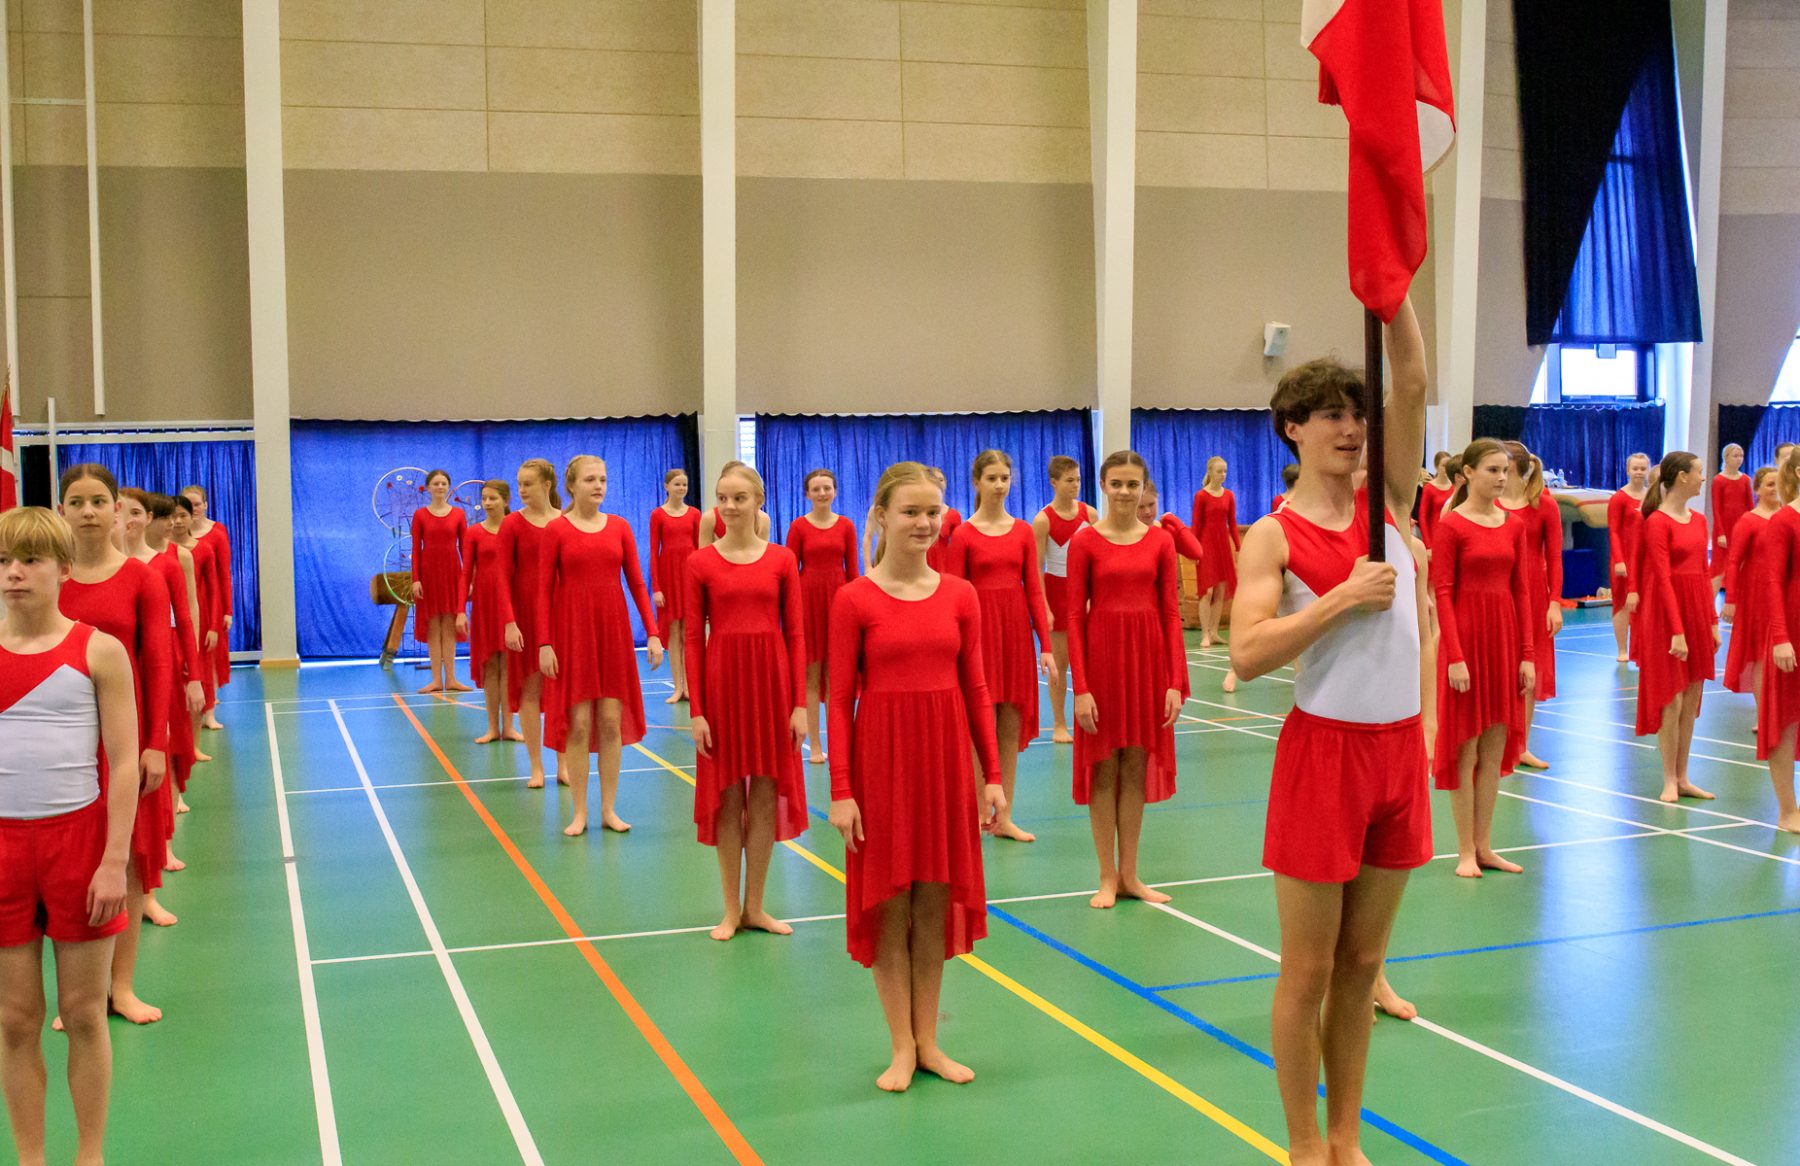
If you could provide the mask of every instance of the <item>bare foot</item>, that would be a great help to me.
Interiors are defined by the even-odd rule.
[[[1292,1166],[1330,1166],[1329,1150],[1322,1143],[1315,1146],[1290,1150],[1289,1159]]]
[[[1215,642],[1212,638],[1204,636],[1199,646],[1203,650],[1212,648]]]
[[[1418,1009],[1414,1004],[1398,995],[1386,979],[1385,974],[1378,978],[1375,986],[1374,1001],[1376,1009],[1380,1012],[1403,1021],[1411,1021],[1417,1017]]]
[[[1477,859],[1472,857],[1460,859],[1454,872],[1458,877],[1476,879],[1483,877],[1480,864]]]
[[[1331,1147],[1325,1160],[1328,1166],[1371,1166],[1370,1160],[1362,1153],[1360,1146],[1353,1145],[1344,1147]]]
[[[568,826],[564,828],[563,832],[566,836],[575,837],[585,834],[588,828],[588,823],[586,815],[576,815]]]
[[[916,1052],[910,1051],[902,1053],[896,1052],[889,1067],[878,1077],[877,1084],[881,1090],[894,1093],[905,1092],[910,1086],[917,1064]]]
[[[821,749],[809,749],[808,762],[814,765],[823,765],[828,763],[828,755]]]
[[[1531,769],[1545,770],[1549,768],[1548,763],[1540,759],[1530,752],[1526,751],[1521,753],[1518,760],[1518,765]]]
[[[515,728],[507,730],[503,738],[508,741],[519,742],[523,742],[525,739],[523,732]]]
[[[1505,858],[1491,850],[1477,852],[1477,861],[1482,868],[1515,874],[1522,873],[1524,868],[1520,865]]]
[[[1116,883],[1103,881],[1098,891],[1090,900],[1090,907],[1098,909],[1111,909],[1115,904],[1118,892]]]
[[[1676,803],[1679,799],[1676,784],[1665,782],[1664,788],[1659,795],[1659,801],[1666,803]]]
[[[178,814],[185,814],[190,812],[191,808],[185,801],[184,797],[178,793],[176,803],[175,812]]]
[[[916,1055],[916,1065],[918,1069],[931,1073],[952,1084],[965,1084],[971,1082],[975,1075],[972,1070],[948,1057],[941,1049],[935,1047],[930,1049],[920,1049]]]
[[[994,823],[990,831],[993,836],[1027,843],[1036,841],[1035,835],[1022,829],[1015,822]]]
[[[534,789],[540,789],[544,788],[546,782],[545,775],[541,772],[534,772],[529,777],[527,783],[527,788]]]
[[[160,927],[169,927],[175,925],[179,918],[153,899],[146,898],[143,909],[143,918],[154,925]]]
[[[1629,663],[1629,659],[1628,655],[1622,654],[1616,657],[1616,662],[1619,664],[1625,664]]]
[[[620,833],[630,832],[631,826],[627,823],[614,812],[603,813],[602,824],[605,830]]]
[[[185,862],[174,855],[173,852],[169,852],[163,868],[165,873],[177,873],[185,870],[187,866]]]
[[[135,1024],[144,1025],[156,1022],[163,1018],[162,1010],[144,1002],[133,993],[119,993],[115,991],[109,1005],[110,1011]]]
[[[1678,790],[1680,796],[1702,800],[1714,800],[1715,795],[1689,782],[1679,783]]]
[[[763,911],[747,911],[743,914],[741,922],[743,928],[763,931],[775,935],[791,935],[793,931],[791,926]]]
[[[1074,738],[1071,731],[1066,727],[1058,726],[1053,731],[1052,740],[1053,744],[1070,745],[1074,744]]]
[[[673,705],[681,702],[683,696],[678,692],[672,692],[666,699],[664,703],[669,705]]]
[[[1172,896],[1152,888],[1138,879],[1123,880],[1118,892],[1121,896],[1135,899],[1149,903],[1168,903]]]
[[[461,693],[474,691],[473,688],[456,680],[452,680],[447,691]]]
[[[502,739],[501,736],[489,730],[473,740],[475,744],[482,745],[492,743]]]
[[[214,759],[211,755],[205,754],[196,750],[194,754],[194,760],[196,764],[211,763]]]
[[[1233,693],[1237,690],[1238,680],[1234,672],[1228,672],[1224,678],[1222,685],[1222,691],[1226,693]]]
[[[1778,820],[1778,829],[1783,832],[1794,834],[1800,834],[1800,809],[1782,815]]]
[[[566,787],[570,787],[571,784],[567,776],[559,772],[557,776],[557,783],[561,786]]]
[[[204,720],[200,727],[206,731],[222,731],[225,727],[215,719]]]
[[[418,690],[420,694],[436,694],[443,691],[442,686],[434,681]]]
[[[728,912],[717,926],[709,932],[709,937],[714,940],[722,942],[731,940],[741,928],[741,921],[737,914]]]

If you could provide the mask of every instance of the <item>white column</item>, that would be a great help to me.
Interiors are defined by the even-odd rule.
[[[86,167],[88,206],[91,325],[94,412],[97,418],[106,414],[100,238],[99,192],[97,150],[96,77],[94,34],[93,0],[83,0],[84,88]]]
[[[282,120],[279,0],[243,0],[244,99],[249,280],[260,597],[264,664],[297,662],[290,447],[290,410]]]
[[[1432,176],[1435,283],[1437,405],[1428,410],[1427,456],[1434,449],[1462,450],[1472,438],[1479,286],[1479,263],[1484,127],[1487,4],[1446,4],[1445,17],[1451,47],[1457,128],[1456,146]]]
[[[10,50],[8,40],[6,3],[0,0],[0,101],[5,102],[0,108],[0,250],[3,254],[3,269],[0,273],[4,298],[4,334],[8,363],[6,383],[11,387],[14,414],[18,413],[21,399],[19,390],[20,370],[18,343],[16,260],[12,147],[12,106],[9,70]]]
[[[1693,183],[1696,265],[1703,343],[1686,346],[1692,353],[1685,394],[1677,376],[1667,404],[1665,430],[1666,450],[1686,449],[1700,455],[1709,473],[1718,470],[1713,399],[1713,350],[1710,342],[1716,328],[1715,305],[1716,301],[1727,20],[1727,0],[1707,0],[1705,12],[1700,118],[1700,147]],[[1697,504],[1704,509],[1704,494]]]
[[[1088,23],[1091,139],[1095,216],[1095,251],[1097,390],[1102,453],[1129,447],[1132,392],[1136,152],[1137,0],[1088,0]]]
[[[724,462],[737,458],[737,365],[735,13],[736,0],[698,0],[700,129],[703,236],[703,383],[701,433],[704,472],[691,483],[704,504]]]

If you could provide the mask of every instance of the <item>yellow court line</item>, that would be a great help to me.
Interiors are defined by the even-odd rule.
[[[1060,1024],[1276,1162],[1288,1166],[1290,1160],[1286,1151],[1251,1127],[1112,1040],[983,960],[970,953],[957,958]],[[844,873],[814,852],[791,839],[781,844],[842,884],[846,880]],[[632,747],[684,782],[694,786],[696,779],[640,743]]]

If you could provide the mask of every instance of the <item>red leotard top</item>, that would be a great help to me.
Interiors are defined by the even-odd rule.
[[[214,668],[217,673],[217,684],[221,687],[230,682],[230,635],[224,624],[224,618],[234,613],[234,593],[231,542],[225,525],[213,520],[201,542],[211,543],[215,550],[216,566],[218,617],[216,627],[218,637],[214,652]]]
[[[468,636],[470,651],[471,674],[479,681],[490,658],[504,651],[504,625],[500,595],[505,590],[500,563],[501,547],[499,531],[490,532],[483,523],[466,527],[461,552],[462,574],[459,589],[460,598],[469,604]]]
[[[860,574],[856,529],[849,517],[837,516],[830,527],[820,528],[804,515],[791,522],[786,538],[786,547],[797,559],[802,587],[808,664],[826,662],[828,654],[830,604],[843,584]]]
[[[468,520],[463,510],[453,506],[445,515],[433,515],[427,506],[414,512],[411,525],[413,574],[415,584],[423,589],[415,605],[415,638],[430,619],[458,614],[463,608],[461,547]]]
[[[1003,535],[990,535],[968,521],[960,525],[949,546],[947,571],[970,582],[975,589],[980,611],[983,659],[989,698],[996,705],[1013,705],[1020,717],[1017,747],[1023,750],[1038,733],[1038,655],[1051,650],[1049,619],[1042,578],[1037,563],[1035,536],[1029,523],[1015,519]]]
[[[1179,555],[1190,560],[1197,562],[1203,558],[1203,548],[1191,529],[1172,513],[1164,513],[1159,520],[1159,525],[1171,538]]]
[[[1711,633],[1717,622],[1708,568],[1706,523],[1703,517],[1692,512],[1684,523],[1659,510],[1646,517],[1640,560],[1640,601],[1637,617],[1642,640],[1636,733],[1644,736],[1659,729],[1665,706],[1690,684],[1715,678],[1715,646]],[[1675,635],[1684,636],[1688,649],[1685,662],[1671,655],[1671,642]]]
[[[1785,673],[1775,666],[1773,650],[1776,645],[1794,646],[1796,632],[1800,632],[1800,587],[1794,584],[1800,576],[1800,511],[1790,504],[1781,507],[1760,538],[1756,586],[1760,593],[1759,603],[1769,620],[1763,664],[1763,693],[1758,705],[1757,759],[1766,761],[1789,727],[1800,722],[1800,667]]]
[[[1044,561],[1044,573],[1050,576],[1061,578],[1067,575],[1067,550],[1069,542],[1080,529],[1090,524],[1089,510],[1086,504],[1078,502],[1078,515],[1074,518],[1065,518],[1059,515],[1052,506],[1046,506],[1042,512],[1047,517],[1049,546]]]
[[[1427,481],[1421,486],[1419,507],[1418,526],[1421,540],[1428,550],[1434,548],[1435,532],[1444,515],[1445,507],[1454,492],[1453,488],[1440,488],[1432,481]]]
[[[506,624],[517,624],[524,646],[519,652],[510,652],[507,673],[509,706],[518,713],[526,680],[539,672],[539,639],[536,618],[536,600],[541,578],[541,559],[547,525],[537,526],[521,511],[513,511],[504,518],[498,536],[497,567],[501,584],[496,594],[503,641]]]
[[[57,645],[45,652],[21,654],[0,647],[0,736],[7,744],[0,751],[0,820],[34,820],[70,813],[88,806],[100,796],[100,727],[97,697],[88,664],[87,649],[95,628],[78,621]]]
[[[218,645],[225,643],[227,638],[223,623],[220,550],[221,544],[213,539],[196,539],[193,546],[187,548],[194,559],[194,564],[200,622],[196,629],[201,645],[201,653],[206,655],[205,636],[208,631],[218,634],[212,658],[216,662]],[[215,683],[213,668],[203,670],[202,680],[210,695]]]
[[[1452,510],[1438,524],[1430,564],[1431,581],[1436,597],[1441,639],[1437,666],[1438,728],[1433,767],[1439,788],[1452,789],[1458,786],[1457,756],[1461,746],[1499,723],[1508,729],[1500,771],[1511,772],[1524,745],[1526,727],[1519,683],[1519,663],[1533,659],[1533,627],[1525,568],[1524,525],[1508,514],[1498,527],[1489,527]],[[1469,671],[1469,690],[1457,693],[1448,683],[1448,669],[1463,663]]]
[[[1550,603],[1561,598],[1563,579],[1561,506],[1545,491],[1534,505],[1512,508],[1500,503],[1501,509],[1525,522],[1525,544],[1527,552],[1527,579],[1534,610],[1533,636],[1536,644],[1537,688],[1536,699],[1543,702],[1556,696],[1556,666],[1555,639],[1548,634],[1547,620]]]
[[[1242,541],[1238,529],[1235,496],[1227,489],[1216,496],[1204,489],[1197,491],[1194,498],[1192,527],[1204,551],[1199,570],[1198,589],[1203,594],[1220,584],[1224,584],[1228,595],[1234,594],[1237,580],[1235,553]]]
[[[659,506],[651,512],[649,524],[650,589],[653,594],[662,594],[662,601],[658,609],[659,626],[684,618],[685,584],[685,566],[690,556],[698,549],[701,524],[700,510],[688,506],[679,517],[671,515],[664,507]]]
[[[1739,518],[1732,531],[1724,576],[1726,603],[1734,606],[1734,617],[1723,680],[1725,687],[1740,694],[1753,691],[1745,669],[1761,662],[1767,650],[1769,615],[1763,604],[1760,589],[1751,584],[1759,575],[1760,545],[1770,526],[1771,519],[1752,510]]]
[[[169,592],[157,572],[142,562],[129,558],[107,579],[96,583],[64,582],[59,597],[59,609],[65,617],[89,624],[121,641],[131,660],[139,719],[139,751],[169,749],[169,695],[172,688],[173,649],[171,641],[172,612]]]
[[[151,558],[145,561],[159,574],[170,595],[173,619],[173,670],[177,689],[189,679],[199,679],[200,650],[194,622],[191,616],[188,587],[175,544],[169,542],[162,552],[153,552]],[[188,715],[184,709],[171,709],[171,717]]]
[[[1609,564],[1608,584],[1617,597],[1627,595],[1633,590],[1631,582],[1631,569],[1637,558],[1642,529],[1641,499],[1633,496],[1622,488],[1609,497],[1607,513]]]
[[[940,572],[947,570],[949,559],[949,547],[956,530],[964,521],[963,517],[954,507],[946,507],[943,513],[939,536],[927,554],[927,563],[931,568]]]
[[[1729,537],[1734,530],[1739,519],[1754,508],[1755,504],[1751,475],[1740,472],[1736,478],[1728,478],[1722,473],[1715,475],[1711,483],[1711,540],[1709,551],[1715,574],[1722,573],[1728,552]]]

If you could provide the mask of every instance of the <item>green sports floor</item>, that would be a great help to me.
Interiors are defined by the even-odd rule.
[[[793,937],[706,938],[720,910],[714,858],[692,838],[689,739],[650,676],[650,736],[626,755],[620,808],[634,831],[564,839],[556,794],[525,789],[523,747],[472,745],[484,722],[477,695],[466,707],[412,694],[423,672],[362,666],[237,673],[220,709],[229,731],[206,738],[219,760],[197,772],[176,844],[191,869],[168,879],[177,928],[146,931],[139,988],[167,1017],[143,1030],[114,1021],[116,1076],[108,1150],[112,1163],[1170,1163],[1285,1162],[1267,1029],[1278,937],[1271,882],[1259,864],[1269,762],[1292,691],[1290,672],[1221,694],[1222,655],[1194,650],[1177,797],[1147,815],[1143,874],[1175,895],[1169,907],[1088,908],[1095,873],[1085,814],[1069,800],[1069,752],[1039,741],[1021,759],[1019,815],[1037,844],[985,843],[991,936],[945,974],[943,1041],[979,1075],[967,1088],[923,1078],[903,1097],[877,1093],[887,1043],[869,974],[843,953],[842,844],[820,815],[797,844],[776,849],[769,906],[796,923]],[[1372,1048],[1365,1148],[1374,1163],[1800,1163],[1800,840],[1776,833],[1766,771],[1754,762],[1749,698],[1708,695],[1693,773],[1719,800],[1664,807],[1655,750],[1631,737],[1633,672],[1615,667],[1609,626],[1582,612],[1559,640],[1561,699],[1541,709],[1535,746],[1552,768],[1504,781],[1495,840],[1529,868],[1524,876],[1457,880],[1443,859],[1415,874],[1391,947],[1390,979],[1422,1009],[1419,1022],[1379,1021]],[[52,1160],[68,1160],[74,1142],[57,1038],[50,1039]],[[1436,794],[1439,851],[1454,851],[1449,806]],[[808,768],[815,807],[828,798],[823,768]]]

